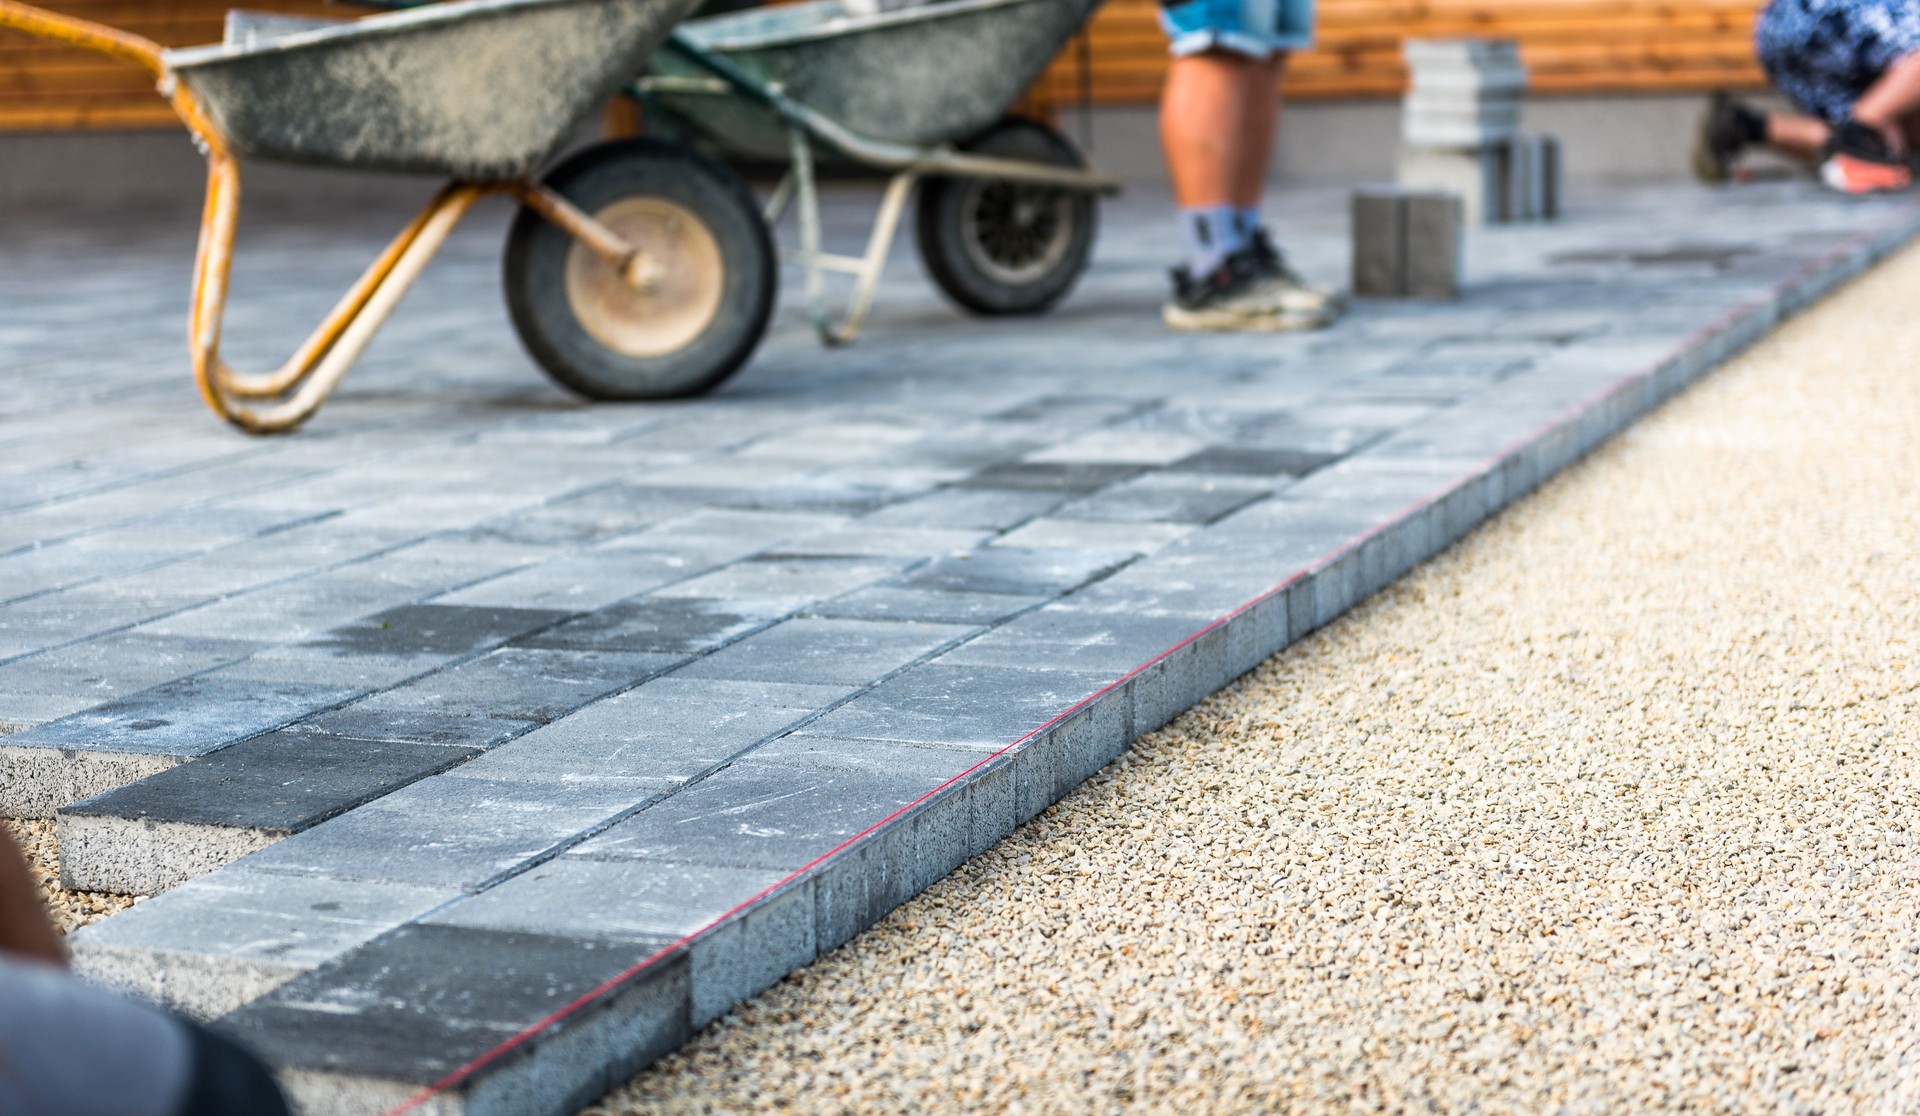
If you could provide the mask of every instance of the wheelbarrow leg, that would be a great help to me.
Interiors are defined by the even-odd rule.
[[[766,203],[763,212],[767,225],[771,229],[777,226],[793,202],[796,186],[796,173],[790,170],[786,175],[782,177]]]
[[[789,129],[794,168],[791,176],[797,187],[801,243],[801,262],[805,269],[810,313],[815,329],[824,344],[833,347],[851,343],[857,337],[870,310],[909,196],[921,173],[911,168],[896,173],[890,180],[862,257],[853,258],[830,255],[823,251],[820,206],[810,141],[798,127]],[[824,277],[827,270],[843,271],[855,276],[855,288],[844,316],[836,323],[828,306]]]
[[[222,149],[209,150],[209,186],[196,262],[189,334],[196,383],[206,404],[227,421],[256,434],[291,431],[315,412],[346,373],[470,207],[490,187],[465,183],[448,184],[372,265],[287,363],[271,373],[250,374],[233,371],[220,357],[223,313],[229,294],[233,247],[239,219],[240,177],[237,161]],[[263,407],[248,406],[239,400],[279,398],[279,402]]]

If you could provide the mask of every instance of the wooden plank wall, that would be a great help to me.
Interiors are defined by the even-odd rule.
[[[155,91],[151,79],[134,67],[94,53],[62,47],[10,31],[0,31],[0,131],[25,131],[178,127],[176,117]],[[172,47],[220,41],[226,9],[238,6],[297,14],[342,16],[354,11],[315,0],[125,0],[34,0],[40,7],[130,31]]]
[[[1517,39],[1535,90],[1551,93],[1669,92],[1757,88],[1765,84],[1752,47],[1752,25],[1764,0],[1320,0],[1318,44],[1293,60],[1287,85],[1289,96],[1307,100],[1399,96],[1407,81],[1399,49],[1403,38],[1477,36]],[[1156,97],[1166,64],[1165,41],[1157,27],[1158,0],[1109,0],[1090,27],[1091,85],[1096,103],[1148,103]],[[1070,49],[1048,76],[1041,95],[1055,103],[1078,98],[1083,80],[1077,52]]]
[[[1287,90],[1299,100],[1396,96],[1406,81],[1399,54],[1402,38],[1474,35],[1517,38],[1537,90],[1552,93],[1654,92],[1757,87],[1762,81],[1751,47],[1751,25],[1762,0],[1321,0],[1319,44],[1295,59]],[[175,127],[171,114],[139,72],[103,57],[46,45],[13,33],[0,32],[0,131]],[[1090,27],[1091,87],[1096,103],[1151,103],[1166,67],[1165,42],[1156,26],[1157,0],[1110,0]],[[124,28],[172,45],[217,41],[224,11],[240,0],[43,0],[44,6]],[[1036,90],[1036,101],[1055,104],[1076,101],[1082,85],[1078,51],[1070,49]],[[314,0],[245,0],[247,7],[298,13],[341,14],[342,9]]]

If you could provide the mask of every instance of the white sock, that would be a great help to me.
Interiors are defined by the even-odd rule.
[[[1243,244],[1250,241],[1254,233],[1262,227],[1260,206],[1235,208],[1235,225]]]
[[[1245,245],[1245,237],[1238,231],[1235,206],[1227,205],[1183,208],[1179,211],[1187,247],[1189,272],[1197,279],[1214,271],[1230,255]]]

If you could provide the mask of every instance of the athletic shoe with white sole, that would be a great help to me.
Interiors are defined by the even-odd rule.
[[[1851,195],[1905,190],[1913,184],[1912,169],[1907,159],[1894,151],[1884,136],[1877,130],[1853,120],[1847,120],[1836,126],[1826,148],[1820,168],[1821,179],[1831,188]]]
[[[1274,244],[1265,228],[1257,228],[1252,233],[1246,250],[1253,258],[1255,266],[1271,294],[1293,311],[1338,314],[1346,308],[1345,295],[1329,285],[1310,283],[1291,268],[1280,249]]]
[[[1270,331],[1315,329],[1329,325],[1335,316],[1325,297],[1306,288],[1281,282],[1263,273],[1251,251],[1242,248],[1205,276],[1194,277],[1186,267],[1173,268],[1174,298],[1163,308],[1163,322],[1176,331]]]

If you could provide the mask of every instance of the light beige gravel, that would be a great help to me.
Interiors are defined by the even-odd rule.
[[[1416,574],[1139,744],[1129,757],[855,941],[735,1012],[590,1111],[598,1113],[977,1111],[1920,1112],[1920,873],[1916,632],[1920,634],[1920,252],[1910,251],[1780,333]]]
[[[131,905],[136,900],[127,896],[64,889],[60,884],[58,876],[58,851],[54,820],[0,819],[0,826],[5,826],[20,845],[47,909],[62,933],[70,933],[89,923],[106,917]]]

